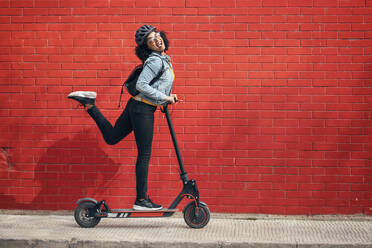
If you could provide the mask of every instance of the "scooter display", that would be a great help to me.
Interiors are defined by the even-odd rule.
[[[206,203],[200,201],[198,188],[195,180],[189,180],[186,172],[184,166],[174,129],[167,106],[165,106],[160,109],[165,115],[175,150],[180,170],[180,178],[183,184],[183,188],[168,208],[164,208],[160,210],[145,210],[123,209],[110,209],[106,201],[104,200],[98,201],[92,198],[84,198],[80,199],[75,203],[79,205],[75,208],[74,216],[76,221],[82,228],[93,228],[100,222],[101,218],[129,218],[138,217],[136,218],[145,217],[169,217],[179,210],[175,207],[185,198],[193,200],[183,208],[183,214],[186,224],[192,228],[202,228],[207,225],[210,219],[210,211]]]

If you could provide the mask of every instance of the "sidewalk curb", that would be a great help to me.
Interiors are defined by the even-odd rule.
[[[169,218],[153,218],[105,219],[95,228],[82,228],[77,225],[71,212],[59,215],[42,212],[34,212],[33,216],[22,211],[17,214],[12,213],[0,215],[0,248],[16,248],[21,247],[44,248],[50,247],[57,248],[114,248],[118,247],[151,248],[176,247],[181,248],[216,248],[300,248],[372,248],[372,222],[370,216],[320,216],[310,218],[302,216],[290,216],[213,214],[210,223],[205,228],[199,229],[188,228],[181,215]]]
[[[15,248],[26,247],[49,248],[51,247],[56,248],[103,248],[101,247],[110,248],[162,248],[166,247],[179,248],[221,248],[371,248],[372,245],[360,244],[294,244],[272,243],[232,243],[228,242],[208,243],[184,242],[178,242],[176,243],[172,242],[168,243],[164,242],[145,242],[147,241],[140,242],[120,241],[116,242],[112,241],[94,241],[72,240],[68,241],[58,240],[24,240],[4,239],[0,241],[0,248]]]
[[[249,220],[261,220],[265,219],[270,220],[278,220],[282,219],[291,220],[304,220],[337,221],[341,220],[354,221],[372,221],[372,215],[357,214],[351,215],[310,215],[312,216],[304,215],[278,215],[262,214],[226,213],[211,213],[211,218],[216,219],[226,219]],[[16,210],[0,209],[0,215],[46,215],[69,216],[73,216],[75,211],[65,210],[56,211],[46,210]],[[183,218],[182,211],[175,213],[171,218]]]

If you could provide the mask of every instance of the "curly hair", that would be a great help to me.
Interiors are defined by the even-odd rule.
[[[135,52],[138,58],[139,58],[143,64],[153,51],[147,47],[146,41],[143,45],[139,45],[135,48]],[[165,48],[166,49],[163,51],[167,51],[169,47],[169,42],[166,36],[166,33],[162,31],[159,31],[160,35],[163,40]],[[157,32],[156,30],[153,31]]]

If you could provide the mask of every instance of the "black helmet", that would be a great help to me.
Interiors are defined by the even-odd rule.
[[[138,29],[135,34],[135,40],[138,45],[143,45],[148,34],[152,32],[152,31],[156,29],[156,28],[150,25],[144,25]]]

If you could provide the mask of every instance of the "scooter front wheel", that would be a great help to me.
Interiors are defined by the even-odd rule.
[[[192,202],[187,205],[186,206],[183,211],[184,213],[184,219],[188,226],[192,228],[202,228],[207,225],[210,219],[210,211],[206,204],[202,202],[201,201],[198,208],[195,204],[196,203]]]
[[[93,216],[97,209],[96,205],[92,202],[83,202],[77,206],[75,210],[74,215],[76,221],[81,227],[86,228],[92,228],[94,227],[100,222],[101,218],[99,217]]]

